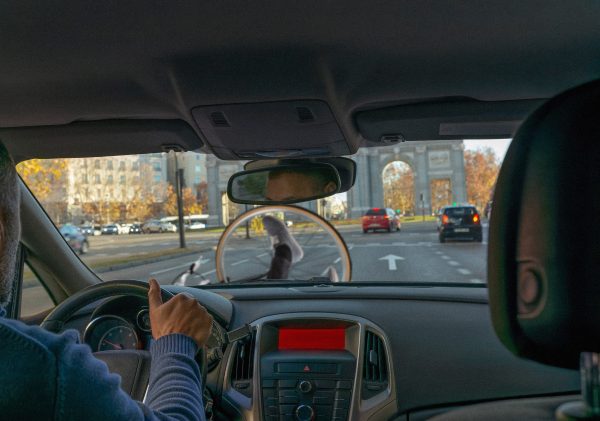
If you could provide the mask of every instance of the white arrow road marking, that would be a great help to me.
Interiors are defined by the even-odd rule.
[[[393,271],[397,270],[396,260],[406,260],[402,257],[390,254],[380,258],[377,260],[387,260],[388,262],[388,270]]]

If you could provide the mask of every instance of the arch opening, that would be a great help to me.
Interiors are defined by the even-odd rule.
[[[408,216],[414,215],[415,209],[415,175],[411,166],[403,161],[392,161],[385,166],[382,171],[383,195],[384,206],[391,208],[403,215]]]

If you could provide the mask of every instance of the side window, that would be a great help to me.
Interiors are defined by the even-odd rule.
[[[20,317],[26,317],[37,314],[48,309],[53,308],[55,304],[35,273],[26,265],[25,265],[23,273],[23,279],[21,293],[21,300]]]

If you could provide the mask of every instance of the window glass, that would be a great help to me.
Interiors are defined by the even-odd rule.
[[[251,207],[229,202],[225,193],[230,175],[243,169],[244,161],[224,161],[202,154],[188,152],[174,154],[154,154],[27,161],[18,165],[19,172],[57,226],[90,227],[71,235],[70,245],[83,261],[103,279],[146,279],[153,277],[168,284],[202,255],[201,272],[207,282],[216,282],[215,249],[224,228]],[[362,149],[352,157],[357,163],[356,184],[349,191],[316,201],[297,204],[324,217],[338,230],[349,248],[352,261],[352,281],[371,282],[485,283],[489,217],[493,209],[491,200],[499,168],[510,140],[446,140],[407,143],[399,146]],[[240,231],[246,241],[236,250],[237,268],[251,270],[251,263],[270,259],[273,247],[253,242],[255,234],[265,232],[261,222]],[[327,244],[315,233],[308,242],[306,225],[292,218],[286,221],[288,230],[305,245],[302,266],[326,259]],[[471,214],[479,210],[483,212],[477,219],[480,227],[459,227],[457,232],[445,231],[442,209],[447,209],[446,215]],[[183,171],[181,194],[183,227],[179,226],[176,169]],[[390,226],[383,218],[362,218],[366,215],[398,216],[400,224]],[[111,183],[115,175],[107,173],[108,163],[119,168],[117,187]],[[322,275],[323,271],[315,274],[308,269],[297,276],[301,280]],[[181,250],[179,235],[182,228],[187,248]],[[117,229],[102,231],[102,226],[118,224]],[[88,178],[95,183],[90,186],[85,182]]]
[[[26,317],[37,314],[54,307],[55,305],[47,291],[33,271],[26,265],[23,274],[23,280],[21,294],[21,300],[20,317]]]

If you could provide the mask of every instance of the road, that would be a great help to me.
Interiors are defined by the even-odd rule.
[[[439,243],[434,222],[404,224],[401,232],[362,233],[359,226],[341,227],[340,231],[350,251],[352,262],[352,277],[353,281],[376,282],[455,282],[484,283],[486,278],[487,224],[484,223],[484,243],[466,242],[462,241]],[[304,257],[290,272],[290,278],[303,279],[320,276],[328,266],[333,265],[340,275],[342,269],[336,249],[327,235],[300,234],[296,237],[304,249]],[[227,274],[235,279],[266,272],[271,256],[268,242],[263,239],[238,239],[226,255]],[[152,263],[101,273],[101,277],[106,280],[119,279],[133,279],[146,280],[150,277],[154,277],[164,284],[169,283],[199,257],[188,255]],[[95,248],[86,259],[92,259],[96,256],[122,256],[138,250],[155,250],[161,247],[177,247],[177,235],[147,235],[134,238],[122,236],[105,239],[99,238]],[[215,250],[219,235],[195,233],[188,240],[188,244],[200,245],[207,250],[202,253],[203,262],[199,271],[209,282],[216,282]],[[200,280],[195,278],[191,284]]]
[[[401,232],[363,233],[359,226],[343,226],[339,229],[349,249],[352,262],[352,281],[374,282],[446,283],[450,282],[482,284],[486,278],[487,223],[484,223],[484,234],[483,243],[463,242],[447,242],[440,245],[434,222],[404,224]],[[83,256],[84,262],[89,263],[109,258],[121,259],[139,253],[156,252],[166,248],[178,247],[178,236],[174,234],[158,234],[154,235],[131,235],[90,237],[91,252]],[[295,237],[304,248],[304,258],[290,270],[290,278],[303,279],[320,276],[330,265],[335,267],[338,274],[343,272],[336,249],[328,235],[301,233]],[[265,273],[271,258],[270,245],[266,238],[248,240],[242,237],[235,240],[226,256],[228,276],[234,279]],[[190,254],[99,273],[100,277],[105,280],[137,279],[145,281],[154,276],[161,284],[169,284],[200,256]],[[190,279],[189,285],[198,284],[200,278],[216,283],[215,250],[220,234],[205,232],[188,235],[187,243],[203,249],[200,269],[201,277]],[[22,297],[25,314],[34,314],[52,306],[42,286],[27,285]]]

